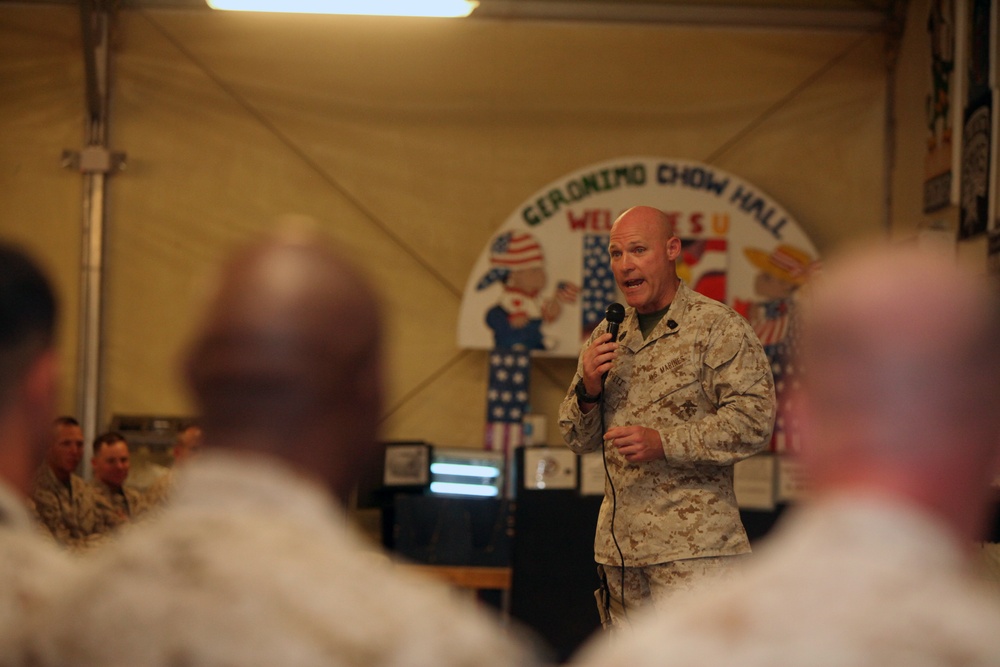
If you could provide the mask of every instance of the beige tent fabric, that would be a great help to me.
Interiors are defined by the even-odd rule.
[[[20,244],[37,257],[51,275],[59,291],[62,310],[60,349],[66,380],[60,404],[63,411],[73,410],[75,384],[73,380],[77,351],[78,296],[80,272],[80,232],[82,220],[82,184],[80,174],[60,167],[61,155],[64,149],[81,150],[83,141],[84,73],[80,42],[79,10],[73,7],[43,8],[5,7],[0,10],[0,238]]]
[[[349,249],[382,290],[389,312],[389,397],[383,435],[388,439],[419,438],[444,446],[481,446],[487,376],[485,353],[458,350],[455,330],[462,289],[480,251],[500,223],[539,187],[584,165],[625,155],[655,155],[708,162],[750,181],[786,207],[821,249],[881,227],[885,72],[880,36],[845,32],[806,32],[572,23],[390,19],[132,10],[119,15],[111,147],[129,153],[129,171],[112,178],[109,203],[105,413],[183,413],[191,409],[176,375],[176,363],[196,318],[204,284],[225,252],[287,213],[311,216]],[[61,40],[48,34],[51,12],[0,8],[0,41],[21,21],[35,27],[21,47],[2,43],[2,71],[25,82],[5,85],[15,99],[0,101],[0,128],[7,143],[12,114],[43,105],[26,91],[49,47],[67,51],[64,67],[74,66],[75,33],[67,27]],[[550,416],[549,441],[556,444],[555,409],[572,374],[572,361],[547,359],[534,362],[532,407]],[[37,164],[31,174],[11,181],[6,142],[0,184],[6,200],[14,188],[26,207],[52,204],[42,183],[67,176]],[[78,214],[71,201],[50,225],[76,230]],[[14,230],[17,221],[5,210],[0,212],[0,234]],[[77,71],[72,92],[59,105],[83,96]],[[39,125],[33,134],[50,142],[49,129]],[[71,113],[59,118],[55,128],[75,122]]]

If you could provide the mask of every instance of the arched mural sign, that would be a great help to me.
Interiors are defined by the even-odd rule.
[[[524,385],[502,385],[492,372],[487,421],[507,410],[494,402],[506,396],[514,407],[514,422],[524,411],[516,399],[527,395],[525,355],[577,357],[582,342],[602,319],[609,303],[621,300],[609,267],[607,248],[612,221],[627,208],[639,204],[657,207],[671,216],[684,247],[678,273],[692,288],[732,306],[752,322],[770,356],[779,382],[787,376],[786,359],[792,333],[795,297],[819,259],[815,247],[789,213],[759,188],[733,174],[699,162],[671,158],[624,157],[582,168],[539,189],[510,214],[482,251],[466,283],[458,324],[458,344],[464,348],[495,350],[490,364],[509,367],[500,377],[510,379],[515,372]],[[778,434],[774,449],[795,449],[793,443],[783,442]],[[497,447],[487,434],[487,446]]]

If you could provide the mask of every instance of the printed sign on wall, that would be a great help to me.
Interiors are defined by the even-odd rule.
[[[793,218],[762,190],[730,173],[702,163],[671,158],[626,157],[586,167],[539,189],[512,213],[489,240],[469,275],[458,322],[459,347],[576,358],[582,343],[603,318],[607,304],[621,299],[609,267],[607,248],[612,223],[626,208],[642,204],[660,208],[672,219],[684,246],[677,273],[695,290],[729,304],[751,321],[770,357],[779,389],[791,381],[789,348],[793,344],[796,295],[817,264],[818,252]],[[796,449],[793,443],[783,443],[780,422],[773,449]]]
[[[953,0],[931,0],[928,11],[927,30],[929,34],[930,58],[929,86],[924,109],[927,125],[923,206],[924,212],[930,212],[958,203],[958,179],[954,167],[961,160],[958,152],[962,117],[964,81],[960,75],[964,61],[964,52],[956,47],[960,25],[964,25],[965,7],[961,2],[957,6]]]

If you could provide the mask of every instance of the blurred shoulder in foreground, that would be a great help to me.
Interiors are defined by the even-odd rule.
[[[809,497],[785,515],[741,578],[693,597],[679,598],[669,611],[644,617],[633,634],[613,643],[596,640],[575,657],[577,664],[632,667],[661,665],[774,666],[1000,665],[1000,600],[974,573],[974,547],[989,523],[994,491],[989,487],[1000,460],[1000,412],[995,405],[1000,383],[1000,305],[986,278],[963,271],[952,259],[910,248],[868,248],[856,250],[829,263],[804,305],[800,363],[804,373],[801,395],[795,397],[805,437],[801,462],[810,490]]]
[[[239,251],[225,267],[217,290],[187,357],[186,371],[204,429],[205,451],[183,467],[164,512],[97,553],[53,621],[54,630],[38,651],[43,664],[168,666],[173,665],[346,665],[531,665],[530,652],[487,613],[435,583],[406,576],[385,559],[369,556],[370,546],[350,527],[343,504],[358,477],[375,462],[382,390],[381,319],[377,297],[364,276],[327,243],[310,233],[286,233],[265,239]],[[108,642],[107,627],[128,628]]]

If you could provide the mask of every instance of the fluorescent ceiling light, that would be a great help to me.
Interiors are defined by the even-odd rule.
[[[206,0],[211,9],[226,10],[272,12],[393,16],[460,17],[468,16],[478,5],[478,0]]]

